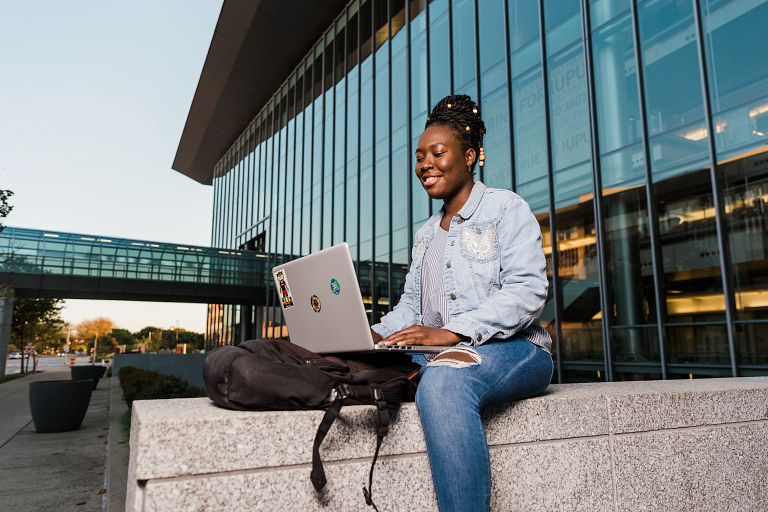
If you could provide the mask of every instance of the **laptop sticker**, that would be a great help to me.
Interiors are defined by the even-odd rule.
[[[294,300],[293,300],[289,285],[287,281],[287,277],[284,270],[280,270],[274,273],[279,285],[279,291],[283,308],[287,309],[294,306]]]
[[[339,283],[336,279],[332,279],[330,283],[331,289],[334,294],[337,295],[340,293],[340,287]]]
[[[312,295],[311,299],[311,303],[312,307],[315,312],[319,313],[321,309],[321,306],[319,298],[315,295]]]

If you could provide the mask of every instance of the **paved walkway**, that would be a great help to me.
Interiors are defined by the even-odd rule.
[[[102,378],[97,389],[93,392],[88,411],[80,430],[68,432],[40,434],[35,431],[28,403],[28,386],[31,381],[70,379],[69,368],[61,368],[26,376],[0,385],[0,508],[5,512],[28,511],[58,512],[62,511],[93,512],[101,511],[105,503],[105,466],[109,425],[110,378]]]

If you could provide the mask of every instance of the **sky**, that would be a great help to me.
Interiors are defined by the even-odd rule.
[[[0,27],[0,189],[11,189],[13,211],[2,223],[9,226],[205,246],[210,246],[213,189],[170,169],[177,148],[222,5],[222,0],[105,1],[46,1],[5,2]],[[61,317],[74,324],[84,319],[105,316],[132,332],[146,325],[175,326],[204,333],[206,305],[76,300],[68,300]]]

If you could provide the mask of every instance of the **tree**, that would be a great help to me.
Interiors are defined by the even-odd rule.
[[[132,334],[138,339],[147,338],[149,337],[149,333],[159,332],[160,328],[152,326],[147,326],[136,332]]]
[[[128,350],[131,350],[137,344],[137,340],[135,336],[131,332],[126,329],[114,328],[111,333],[111,335],[118,345],[125,345]]]
[[[177,344],[187,344],[187,350],[203,349],[204,345],[204,335],[186,330],[182,328],[168,329],[162,329],[152,326],[147,326],[133,334],[140,342],[147,343],[147,351],[157,351],[161,349],[165,349],[174,350]]]
[[[115,338],[108,334],[103,335],[99,335],[97,342],[95,354],[96,357],[102,357],[102,358],[114,353],[114,351],[118,344]]]
[[[159,328],[152,326],[147,326],[133,334],[141,343],[146,343],[147,352],[156,352],[162,347],[161,333],[164,331]]]
[[[8,284],[0,284],[0,324],[5,322],[4,317],[8,314],[8,310],[11,309],[11,303],[14,299],[14,291]],[[9,190],[0,190],[0,220],[9,214],[13,207],[8,204],[8,199],[13,193]],[[0,335],[0,357],[5,357],[5,351],[9,342],[4,333]],[[7,270],[5,267],[8,257],[3,251],[0,255],[0,268]],[[5,365],[0,371],[0,378],[3,378],[5,374]],[[4,231],[4,226],[0,223],[0,232]]]
[[[11,337],[23,350],[28,341],[34,341],[36,336],[43,339],[56,338],[64,323],[60,316],[63,305],[63,300],[59,299],[35,298],[15,298],[11,328]],[[22,374],[24,371],[24,361],[22,357]]]
[[[87,319],[82,321],[75,327],[78,337],[87,341],[91,341],[97,336],[110,334],[115,327],[114,322],[110,319],[102,317],[91,319]]]
[[[104,317],[99,317],[94,319],[87,319],[80,322],[75,329],[79,337],[84,340],[94,349],[92,354],[93,358],[92,362],[96,362],[96,357],[106,349],[108,354],[113,352],[111,337],[108,336],[114,327],[114,321]],[[99,344],[103,341],[107,349],[100,348]]]
[[[51,350],[55,352],[62,349],[65,343],[66,337],[66,324],[62,322],[57,327],[57,329],[49,329],[37,334],[36,333],[34,346],[37,353],[45,353],[45,351]]]
[[[187,351],[193,350],[200,349],[204,348],[204,336],[203,334],[185,330],[180,328],[178,331],[178,344],[187,343]]]
[[[9,205],[8,200],[13,194],[13,192],[9,190],[4,190],[0,189],[0,218],[4,218],[10,213],[14,206]],[[0,232],[2,232],[5,227],[4,225],[0,224]]]

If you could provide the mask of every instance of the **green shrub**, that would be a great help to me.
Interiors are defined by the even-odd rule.
[[[129,408],[127,408],[120,417],[119,420],[123,434],[126,438],[130,438],[131,418],[131,411],[133,411]]]
[[[131,366],[126,366],[121,368],[118,375],[127,405],[131,408],[133,400],[144,400],[159,399],[205,397],[205,392],[201,389],[176,376],[162,374],[154,371],[137,369]]]

